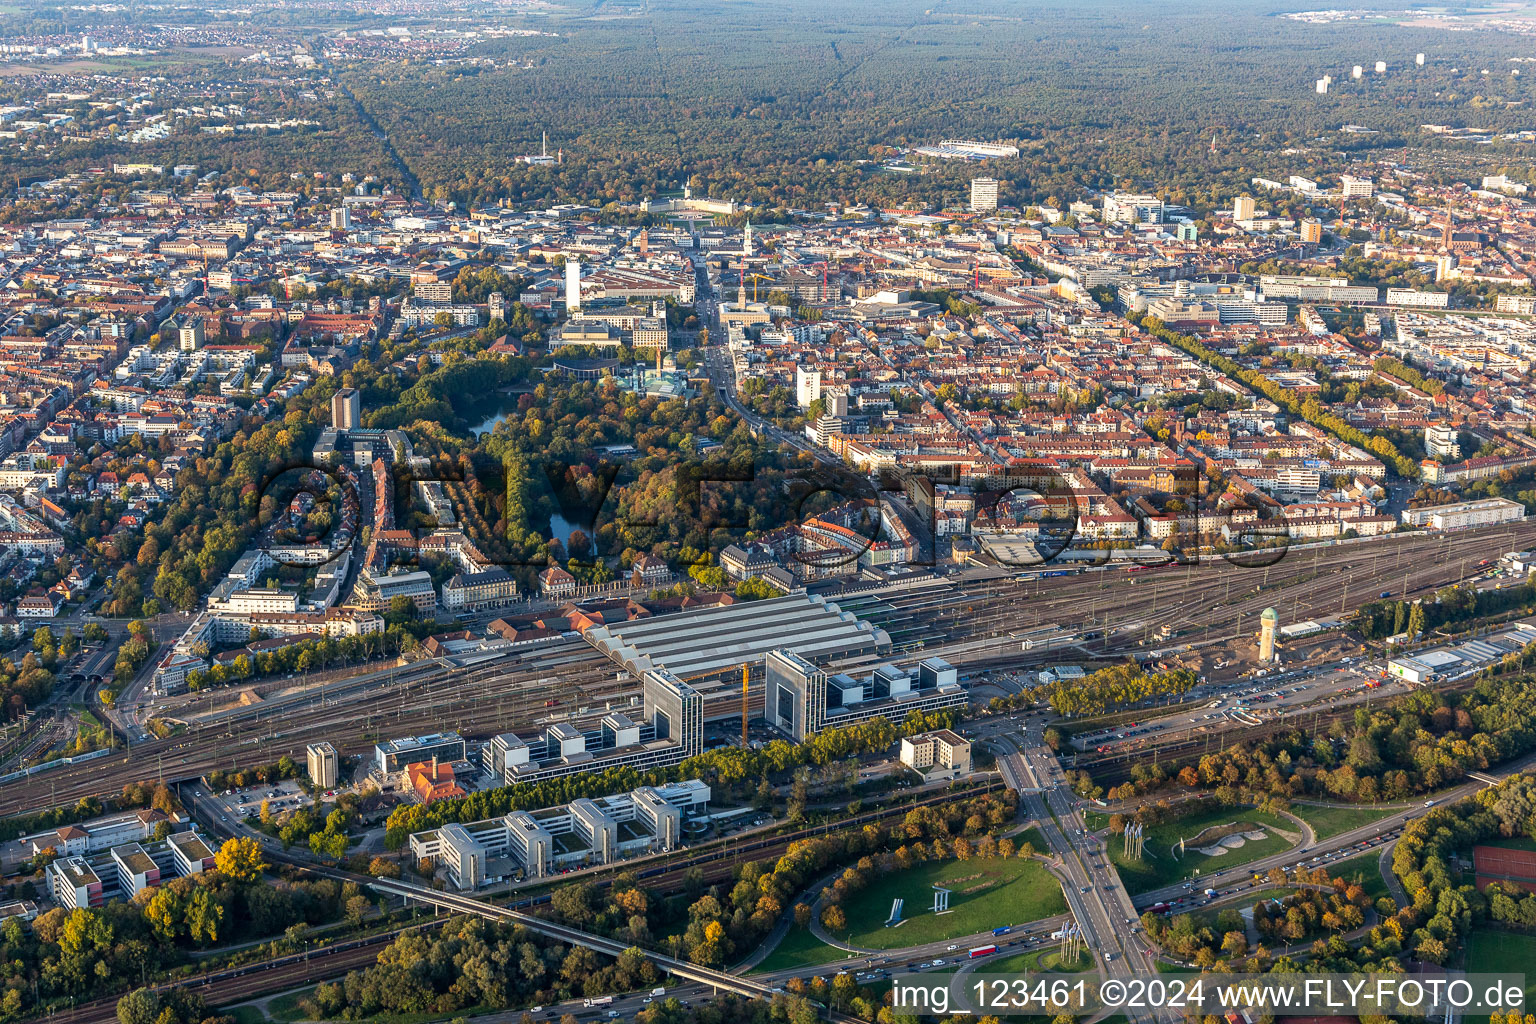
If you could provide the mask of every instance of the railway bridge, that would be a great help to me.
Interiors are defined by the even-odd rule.
[[[371,887],[382,893],[458,913],[472,914],[491,920],[512,921],[534,932],[567,944],[582,946],[596,952],[615,957],[634,946],[518,911],[461,895],[437,890],[395,879],[378,879],[371,882]],[[658,967],[676,977],[748,998],[770,1000],[782,990],[759,982],[695,964],[653,951],[640,948],[645,957]],[[830,1019],[851,1021],[855,1019],[831,1012]]]

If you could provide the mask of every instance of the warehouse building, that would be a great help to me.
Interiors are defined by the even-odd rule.
[[[1387,669],[1390,676],[1416,685],[1432,682],[1453,681],[1467,677],[1502,660],[1505,656],[1517,654],[1536,641],[1536,625],[1527,620],[1515,623],[1497,634],[1480,637],[1447,647],[1417,652],[1387,660]]]

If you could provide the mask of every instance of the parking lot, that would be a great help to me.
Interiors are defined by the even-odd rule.
[[[222,820],[239,821],[259,815],[263,799],[267,801],[272,815],[296,809],[309,800],[295,780],[281,782],[254,785],[241,789],[232,789],[213,794],[219,807]]]

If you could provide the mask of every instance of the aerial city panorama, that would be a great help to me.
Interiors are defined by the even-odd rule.
[[[1536,1024],[1536,345],[1536,7],[1523,0],[1333,8],[1287,0],[6,0],[0,3],[0,1024],[1003,1024]]]

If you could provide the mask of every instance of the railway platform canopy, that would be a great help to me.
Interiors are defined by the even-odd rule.
[[[797,594],[777,598],[705,608],[693,612],[589,628],[585,633],[586,640],[625,671],[637,676],[660,668],[684,678],[731,670],[743,664],[759,665],[770,650],[790,650],[811,661],[885,653],[892,646],[886,631],[815,594]]]

